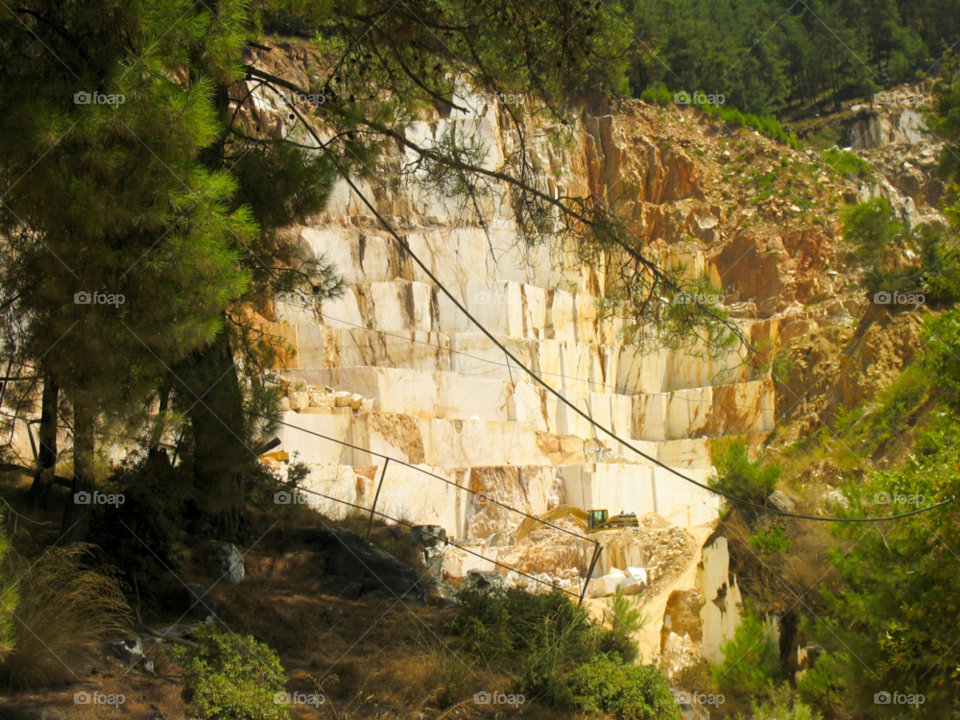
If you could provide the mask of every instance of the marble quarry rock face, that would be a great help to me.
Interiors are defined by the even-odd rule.
[[[630,344],[623,319],[606,317],[598,309],[609,282],[606,264],[582,265],[571,248],[528,244],[519,237],[508,188],[496,186],[480,202],[484,223],[462,217],[455,202],[430,193],[415,180],[397,189],[356,181],[435,277],[532,376],[475,325],[379,223],[344,183],[337,185],[325,213],[296,231],[303,245],[332,261],[346,283],[341,297],[319,301],[286,294],[266,314],[263,330],[281,341],[281,385],[286,391],[281,448],[309,466],[305,499],[333,518],[374,505],[385,518],[443,530],[450,541],[443,550],[442,574],[454,584],[489,573],[536,591],[554,586],[600,598],[621,587],[637,594],[693,590],[700,547],[688,530],[713,524],[721,508],[713,495],[683,478],[705,485],[711,476],[710,445],[714,439],[738,434],[758,440],[774,428],[775,388],[742,348],[716,357],[695,346],[678,349]],[[545,132],[531,132],[527,149],[547,193],[601,197],[636,233],[655,236],[662,262],[731,289],[731,316],[753,345],[774,344],[781,333],[803,334],[807,329],[784,305],[798,299],[795,254],[818,243],[817,229],[764,239],[729,232],[729,216],[702,161],[686,142],[667,142],[650,134],[649,116],[613,114],[579,120],[567,147],[550,143]],[[414,123],[407,136],[426,146],[452,131],[483,142],[492,169],[518,148],[496,109],[477,106],[479,111]],[[560,505],[649,518],[642,528],[589,534],[570,518],[560,518],[517,543],[515,533],[526,515],[538,516]],[[736,622],[731,610],[692,634],[712,647]],[[713,554],[703,596],[713,601],[725,556]],[[603,549],[591,577],[586,577],[598,542]]]

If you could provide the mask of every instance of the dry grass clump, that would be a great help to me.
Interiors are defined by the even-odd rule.
[[[11,562],[10,575],[19,578],[19,605],[15,612],[15,643],[12,652],[0,662],[0,685],[18,689],[44,686],[72,677],[93,654],[98,643],[122,635],[128,627],[129,609],[124,597],[122,583],[114,577],[93,571],[84,562],[91,554],[91,546],[83,544],[52,548],[31,567],[31,560],[24,558]]]

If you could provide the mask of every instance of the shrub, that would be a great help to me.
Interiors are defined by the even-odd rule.
[[[872,179],[874,175],[874,169],[870,164],[861,158],[856,153],[849,151],[844,151],[834,147],[824,151],[824,158],[826,163],[835,170],[844,175],[851,175],[864,179]]]
[[[644,90],[641,94],[641,99],[645,101],[663,106],[673,102],[674,93],[667,89],[665,85],[661,83],[655,83]]]
[[[629,664],[637,657],[637,647],[627,633],[641,622],[633,613],[633,608],[621,607],[616,631],[607,631],[591,620],[587,610],[573,603],[566,594],[558,590],[547,594],[533,594],[514,588],[499,596],[483,596],[467,592],[460,595],[461,606],[451,626],[453,632],[465,638],[465,650],[489,666],[516,675],[516,690],[531,698],[536,697],[558,708],[576,707],[570,686],[570,673],[601,656]],[[624,598],[628,606],[634,605]]]
[[[788,552],[792,546],[792,542],[786,535],[785,530],[781,527],[777,526],[767,531],[759,529],[749,538],[750,544],[756,549],[769,554],[776,552]]]
[[[767,695],[769,699],[752,703],[753,715],[757,718],[763,718],[767,720],[819,720],[821,716],[817,711],[806,705],[796,698],[794,693],[788,683],[777,687],[771,683],[768,687]]]
[[[721,643],[720,649],[724,660],[713,669],[715,682],[720,692],[735,703],[744,703],[751,697],[766,697],[769,693],[769,680],[778,676],[780,667],[778,649],[775,644],[775,634],[768,631],[759,617],[748,606],[744,604],[740,624],[737,628],[733,638]]]
[[[81,544],[50,549],[31,568],[26,559],[19,562],[26,567],[15,567],[16,574],[21,577],[19,585],[20,602],[13,649],[0,662],[0,685],[16,688],[39,687],[71,678],[71,672],[95,652],[97,644],[123,633],[127,628],[129,608],[126,603],[121,582],[114,576],[89,569],[85,563],[93,557],[92,546]]]
[[[163,577],[180,567],[187,557],[184,541],[183,521],[178,500],[184,496],[181,473],[166,463],[143,459],[135,464],[122,466],[103,484],[102,492],[124,495],[123,505],[115,506],[95,505],[90,525],[89,542],[99,547],[98,554],[103,562],[119,569],[128,583],[136,586],[140,593],[149,595]]]
[[[18,584],[7,576],[6,570],[6,559],[11,547],[5,530],[4,515],[0,510],[0,663],[13,651],[15,644],[15,629],[13,623],[13,616],[19,602]]]
[[[274,701],[277,695],[285,692],[286,674],[278,658],[269,647],[250,636],[241,637],[220,626],[210,624],[201,626],[193,635],[199,645],[189,648],[176,648],[175,653],[183,663],[186,697],[193,705],[198,718],[202,720],[283,720],[288,717],[288,706]]]
[[[612,715],[619,720],[680,720],[679,707],[664,676],[656,666],[624,664],[606,655],[599,655],[569,674],[569,686],[575,705],[583,712]]]
[[[603,650],[607,652],[614,652],[626,662],[633,662],[638,654],[638,647],[631,636],[643,629],[646,624],[647,619],[642,610],[642,600],[638,597],[630,597],[624,594],[623,589],[618,587],[610,601],[610,606],[604,610],[604,623],[610,626],[609,638],[605,638]]]
[[[782,474],[781,466],[777,462],[764,467],[762,460],[753,461],[749,457],[749,448],[745,439],[741,437],[725,438],[714,441],[711,447],[711,460],[717,471],[717,476],[710,481],[710,486],[727,494],[758,504],[763,504],[776,487]]]

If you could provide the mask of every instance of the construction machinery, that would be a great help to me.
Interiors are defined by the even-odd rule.
[[[639,524],[635,513],[623,513],[612,517],[608,517],[608,511],[604,509],[586,511],[573,505],[560,505],[536,518],[528,517],[521,522],[516,531],[514,537],[515,542],[519,543],[543,521],[548,521],[564,517],[571,519],[588,534],[604,530],[639,528]]]

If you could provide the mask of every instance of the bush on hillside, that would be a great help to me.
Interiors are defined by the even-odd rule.
[[[724,659],[713,668],[714,680],[720,692],[735,706],[745,707],[749,701],[769,696],[769,681],[780,676],[779,652],[775,642],[775,635],[746,603],[742,609],[741,621],[732,638],[722,642],[720,648]]]
[[[642,626],[642,618],[634,603],[625,598],[614,611],[614,630],[605,630],[590,618],[588,610],[572,602],[568,595],[558,590],[547,594],[533,594],[513,587],[500,595],[459,594],[460,606],[451,626],[453,633],[462,636],[464,651],[478,661],[516,678],[514,690],[525,695],[528,701],[535,699],[557,708],[587,710],[586,705],[611,708],[606,712],[616,713],[620,707],[659,707],[660,689],[667,689],[666,680],[656,668],[647,669],[634,665],[638,650],[630,635]],[[594,697],[586,691],[587,673],[604,679],[604,688]],[[628,713],[617,717],[647,717]],[[659,678],[662,688],[654,681],[653,676]]]
[[[182,661],[186,696],[199,720],[285,720],[289,715],[288,705],[277,701],[277,696],[285,693],[286,677],[284,669],[275,653],[266,645],[249,636],[240,636],[214,624],[206,624],[195,631],[192,637],[199,644],[195,647],[175,649],[175,655]]]
[[[618,720],[680,720],[679,706],[664,675],[656,666],[627,664],[605,655],[598,655],[571,673],[568,679],[575,706],[583,712],[614,716]]]
[[[765,466],[762,460],[751,460],[749,456],[749,447],[744,437],[722,438],[714,441],[711,446],[711,460],[717,471],[716,477],[710,480],[709,485],[713,488],[732,496],[740,498],[756,504],[764,504],[767,498],[776,488],[782,474],[780,463],[773,463]]]

